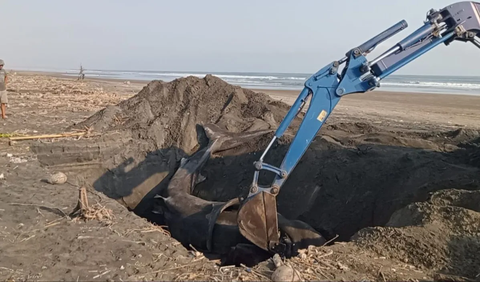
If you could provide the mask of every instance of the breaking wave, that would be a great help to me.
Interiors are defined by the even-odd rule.
[[[304,87],[304,82],[313,74],[299,73],[266,73],[244,72],[191,72],[169,71],[139,71],[121,70],[117,71],[107,70],[86,70],[85,73],[87,77],[114,79],[147,81],[156,80],[170,81],[180,77],[192,76],[203,77],[208,74],[217,76],[231,84],[237,85],[248,88],[265,89],[300,90]],[[480,77],[450,76],[392,75],[381,81],[381,86],[378,90],[391,91],[421,92],[428,93],[443,93],[480,95]],[[74,76],[78,74],[78,70],[68,70],[61,73]]]
[[[386,86],[409,87],[420,87],[433,88],[437,87],[437,88],[460,89],[468,89],[473,90],[480,89],[480,83],[465,83],[443,82],[445,83],[439,82],[433,82],[411,81],[406,81],[404,82],[384,82],[383,81],[382,86]]]

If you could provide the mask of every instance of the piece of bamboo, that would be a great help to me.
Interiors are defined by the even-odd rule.
[[[36,135],[29,136],[13,137],[9,137],[10,141],[28,140],[41,139],[54,138],[71,137],[78,136],[82,136],[86,134],[86,132],[83,132],[79,133],[72,133],[56,134]]]

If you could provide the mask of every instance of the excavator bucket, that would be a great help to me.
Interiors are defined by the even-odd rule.
[[[277,211],[275,195],[265,191],[261,191],[248,198],[240,204],[240,208],[237,214],[237,224],[241,235],[261,249],[271,253],[277,253],[285,257],[290,257],[298,254],[298,250],[306,248],[311,245],[320,246],[326,242],[325,238],[308,224],[299,220],[291,220],[284,217]]]
[[[278,225],[276,201],[275,196],[267,192],[262,191],[242,203],[238,212],[238,224],[241,234],[250,241],[259,247],[267,251],[275,248],[279,243],[280,238]]]

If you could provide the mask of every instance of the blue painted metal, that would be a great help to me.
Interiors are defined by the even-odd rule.
[[[288,128],[290,124],[298,113],[302,104],[305,100],[309,94],[309,89],[305,87],[298,97],[281,123],[277,129],[275,135],[278,138],[280,138]]]
[[[256,170],[250,192],[245,202],[262,192],[278,195],[280,189],[305,153],[309,146],[340,100],[343,95],[371,91],[379,86],[378,82],[433,48],[443,43],[447,45],[454,40],[472,42],[480,47],[480,43],[475,39],[480,36],[480,3],[465,1],[450,5],[438,11],[432,9],[427,15],[427,20],[424,25],[402,40],[377,58],[370,62],[366,58],[366,53],[407,26],[406,22],[403,20],[362,44],[348,52],[345,58],[327,65],[309,78],[305,83],[304,88],[276,131],[275,135],[255,166]],[[306,101],[311,96],[310,105],[292,142],[280,166],[276,167],[272,165],[263,163],[263,159],[277,138],[281,138]],[[276,175],[270,187],[259,187],[258,183],[259,171],[267,170],[272,172]],[[278,238],[267,236],[266,241],[268,246],[273,246],[278,243]],[[249,214],[257,214],[265,211],[265,207],[261,208],[256,207]],[[264,228],[270,230],[274,224],[266,222]],[[345,64],[344,68],[339,75],[338,70],[341,64]],[[241,233],[245,236],[249,233],[240,228]]]
[[[256,170],[252,187],[258,187],[258,171],[263,170],[273,171],[276,175],[271,187],[281,187],[297,164],[322,126],[336,106],[342,96],[354,93],[362,93],[373,90],[379,86],[378,81],[386,77],[438,45],[446,42],[456,35],[448,21],[450,15],[453,11],[458,14],[458,10],[464,10],[469,4],[472,9],[466,10],[464,23],[471,19],[470,15],[480,4],[473,2],[460,2],[449,6],[439,11],[431,11],[424,25],[419,28],[389,49],[389,55],[370,66],[365,54],[364,54],[379,44],[407,27],[407,23],[404,19],[357,47],[350,50],[344,59],[333,62],[321,69],[307,80],[303,89],[275,133],[274,139],[256,164]],[[275,139],[281,138],[310,95],[312,100],[298,131],[280,167],[276,167],[272,165],[263,163],[263,159]],[[446,25],[443,29],[445,33],[441,34],[442,28],[437,20],[443,17],[443,21],[447,20]],[[480,19],[477,19],[478,25],[470,21],[469,26],[476,32],[477,25],[480,29]],[[337,74],[338,66],[345,62],[345,68],[341,75]],[[253,196],[259,191],[255,189],[249,196]],[[460,20],[456,19],[453,25],[457,25]],[[442,17],[438,17],[441,13]]]
[[[341,98],[335,94],[335,85],[338,83],[333,75],[331,75],[322,79],[323,84],[330,83],[331,87],[325,86],[319,86],[315,91],[312,97],[311,104],[291,145],[280,167],[280,169],[287,173],[284,177],[277,175],[272,186],[275,187],[281,187],[306,151],[313,139],[329,116]]]
[[[404,29],[408,27],[407,21],[403,20],[402,20],[378,35],[369,40],[357,47],[362,54],[377,46],[379,44],[383,42],[396,34]]]
[[[443,43],[448,40],[456,34],[454,32],[450,32],[450,33],[446,35],[441,38],[437,38],[433,40],[427,44],[423,44],[420,48],[416,48],[415,52],[414,52],[403,58],[381,73],[377,74],[377,76],[381,79],[382,79],[388,76],[413,60],[417,58],[438,45]]]
[[[435,28],[435,26],[428,22],[414,32],[398,43],[397,44],[401,49],[403,51],[415,44],[419,43],[422,40],[432,35],[432,32]]]
[[[362,71],[362,66],[367,65],[367,60],[365,56],[361,56],[357,57],[352,53],[347,61],[346,69],[343,74],[343,77],[338,86],[335,92],[338,96],[342,96],[347,94],[356,93],[362,93],[370,90],[376,87],[376,82],[371,79],[363,81],[360,79],[364,73]]]
[[[432,32],[435,26],[428,22],[413,33],[398,43],[392,48],[396,48],[397,53],[391,55],[371,66],[373,74],[381,80],[413,60],[417,58],[433,48],[447,41],[455,35],[453,31],[441,37],[432,37]]]

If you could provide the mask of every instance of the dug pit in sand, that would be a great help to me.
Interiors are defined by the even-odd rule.
[[[154,213],[156,201],[161,206],[161,199],[154,200],[155,194],[167,198],[170,181],[181,165],[181,159],[194,160],[211,141],[203,135],[201,125],[213,124],[231,133],[270,131],[236,147],[216,152],[199,171],[199,178],[191,177],[192,181],[199,180],[191,194],[202,201],[223,203],[246,195],[253,178],[254,163],[266,147],[278,125],[289,109],[289,105],[270,99],[265,95],[231,85],[211,75],[204,78],[188,77],[169,82],[153,81],[135,96],[118,104],[101,110],[73,128],[88,127],[102,136],[89,140],[40,144],[32,147],[44,165],[61,166],[63,170],[69,165],[82,168],[74,171],[79,183],[89,185],[121,203],[138,214],[162,225],[167,224],[164,216]],[[349,241],[354,234],[368,226],[385,226],[394,212],[414,202],[426,200],[431,193],[443,189],[457,188],[474,190],[479,188],[478,147],[480,134],[473,130],[455,130],[444,132],[406,132],[355,121],[340,121],[333,112],[319,136],[315,139],[277,197],[279,213],[289,220],[297,219],[311,226],[329,240],[338,236],[337,240]],[[300,120],[296,119],[287,133],[275,146],[265,161],[275,165],[281,162]],[[219,241],[213,233],[212,247],[225,250],[232,245],[224,241]],[[235,231],[226,215],[235,212],[234,204],[219,218]],[[234,239],[234,243],[245,243]]]
[[[189,156],[207,142],[202,136],[198,136],[199,125],[208,123],[217,125],[233,133],[261,130],[274,130],[289,108],[286,104],[275,101],[262,94],[231,85],[214,76],[207,76],[203,79],[192,77],[180,79],[167,83],[160,81],[153,81],[135,96],[114,106],[110,106],[98,112],[83,122],[72,127],[72,129],[90,128],[94,132],[101,132],[102,136],[94,141],[84,140],[73,143],[58,143],[35,147],[41,161],[46,165],[85,164],[98,165],[107,171],[92,170],[92,175],[87,176],[89,180],[94,179],[94,188],[119,201],[139,214],[150,213],[152,197],[167,186],[168,180],[175,172],[181,158]],[[239,155],[260,150],[263,142],[259,139],[257,143],[251,142],[221,155]]]
[[[225,204],[217,201],[226,201],[233,204],[238,197],[245,196],[248,187],[237,185],[224,188],[228,193],[235,191],[236,195],[226,200],[218,199],[208,200],[192,195],[197,176],[212,153],[218,152],[220,156],[241,156],[261,149],[264,140],[270,139],[276,126],[290,108],[286,105],[272,100],[265,95],[230,85],[212,75],[202,79],[191,77],[167,83],[156,81],[150,83],[136,96],[117,105],[103,110],[73,128],[84,128],[103,133],[100,142],[80,142],[73,145],[59,144],[35,148],[42,162],[51,165],[60,165],[81,159],[85,163],[101,160],[101,166],[109,168],[107,172],[93,182],[94,188],[119,201],[138,214],[160,224],[167,224],[173,236],[185,245],[209,252],[229,254],[230,261],[238,262],[238,258],[248,257],[238,253],[259,252],[248,243],[239,233],[235,220],[225,215],[233,214],[232,206],[220,216],[216,228],[212,228],[220,209],[210,210],[210,205],[220,204],[219,209]],[[294,254],[306,242],[321,244],[325,242],[323,237],[306,224],[280,216],[280,222],[291,246],[286,255]],[[156,194],[167,199],[160,214],[153,199]],[[210,151],[203,151],[210,141],[217,145]],[[207,124],[207,136],[202,135],[201,124]],[[244,168],[237,167],[232,169],[244,174]],[[203,147],[187,160],[183,159]],[[63,154],[60,159],[56,152]],[[88,178],[96,178],[93,174]],[[216,214],[210,219],[211,213]]]
[[[236,212],[231,208],[238,208],[239,200],[235,198],[227,202],[208,201],[192,195],[193,190],[199,179],[200,171],[211,156],[216,152],[233,149],[264,135],[271,131],[258,131],[236,134],[226,132],[214,125],[205,125],[204,129],[210,143],[187,159],[182,159],[178,170],[170,180],[164,196],[156,196],[160,201],[158,208],[153,211],[162,216],[165,220],[172,236],[187,246],[192,246],[200,250],[216,254],[227,255],[227,264],[238,264],[256,265],[258,258],[267,258],[269,254],[263,251],[241,236],[237,223]],[[298,254],[298,249],[304,249],[311,245],[321,245],[326,242],[321,235],[306,224],[297,220],[289,220],[278,214],[279,219],[279,228],[284,241],[288,243],[286,252],[281,254],[287,257]]]

